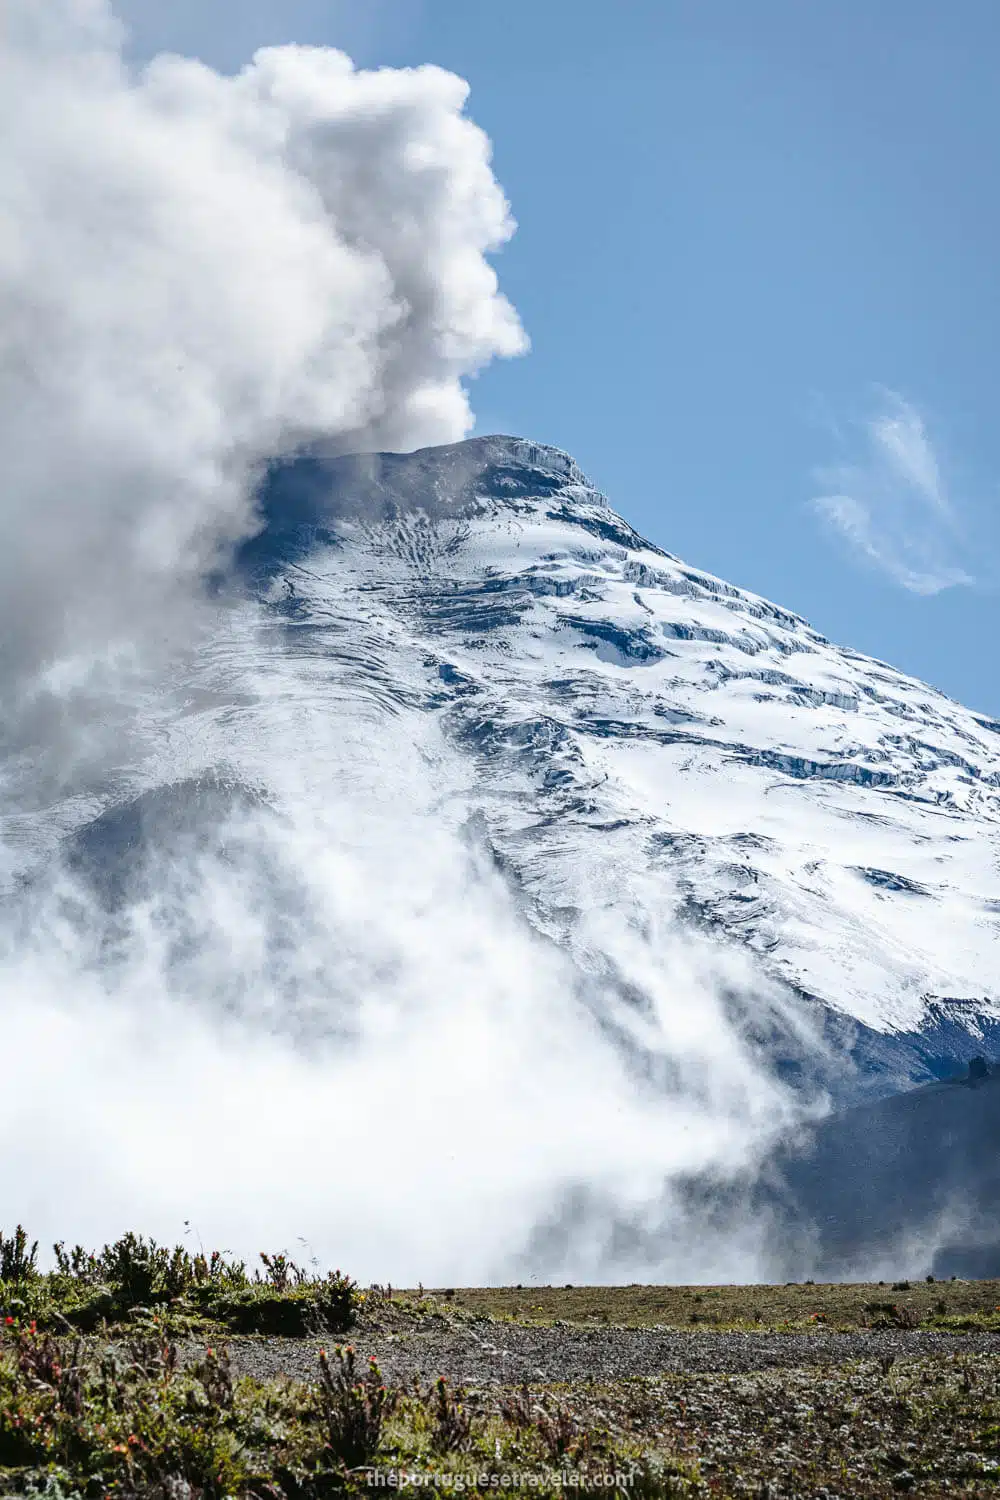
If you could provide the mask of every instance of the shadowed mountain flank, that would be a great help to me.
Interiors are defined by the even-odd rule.
[[[964,1074],[832,1115],[786,1146],[775,1160],[780,1211],[787,1216],[787,1235],[818,1279],[857,1279],[866,1275],[891,1279],[903,1272],[944,1276],[1000,1276],[1000,1156],[996,1145],[1000,1132],[1000,1071],[980,1056],[973,1059]]]
[[[126,802],[115,803],[64,841],[62,852],[67,871],[87,887],[109,911],[140,897],[157,877],[156,864],[194,863],[200,856],[225,857],[227,829],[237,816],[260,810],[265,804],[259,792],[236,781],[212,773],[151,789]]]

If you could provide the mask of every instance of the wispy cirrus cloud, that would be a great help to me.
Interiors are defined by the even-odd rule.
[[[866,451],[863,461],[816,470],[816,478],[826,491],[810,503],[826,527],[844,541],[857,557],[878,568],[907,590],[929,596],[951,587],[973,585],[976,580],[961,562],[965,547],[962,522],[949,497],[938,460],[919,411],[899,393],[880,388],[876,409],[862,424]]]

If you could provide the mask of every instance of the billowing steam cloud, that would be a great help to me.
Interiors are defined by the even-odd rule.
[[[4,1084],[0,1096],[0,1204],[41,1236],[97,1240],[135,1226],[171,1239],[190,1218],[206,1240],[244,1253],[305,1237],[319,1256],[364,1276],[473,1282],[518,1266],[583,1276],[736,1274],[760,1267],[760,1236],[704,1238],[670,1183],[747,1167],[790,1108],[722,998],[759,983],[740,963],[678,938],[663,906],[648,920],[602,896],[599,945],[646,1004],[641,1014],[539,937],[468,831],[475,800],[468,767],[420,712],[374,717],[371,701],[330,687],[332,667],[265,653],[252,602],[211,606],[202,583],[235,541],[255,530],[253,494],[264,464],[310,440],[338,449],[403,448],[461,437],[471,424],[462,378],[525,341],[486,258],[513,228],[480,131],[464,117],[465,84],[437,68],[360,73],[338,52],[287,47],[262,52],[235,78],[178,57],[161,57],[134,77],[122,62],[117,25],[101,0],[6,0],[0,53],[0,215],[0,446],[5,474],[0,596],[5,868],[10,878],[0,920]],[[56,857],[61,837],[142,790],[209,773],[223,761],[243,788],[265,787],[267,809],[247,800],[224,813],[218,836],[171,845],[128,899],[98,888],[79,862]],[[184,648],[205,645],[190,671]]]
[[[45,1240],[66,1233],[90,1242],[137,1223],[169,1239],[188,1218],[205,1241],[250,1253],[276,1242],[371,1278],[434,1284],[528,1278],[728,1277],[759,1272],[768,1251],[759,1226],[732,1220],[712,1237],[672,1190],[678,1178],[751,1168],[764,1141],[789,1118],[790,1101],[730,1025],[718,998],[725,987],[753,983],[746,964],[679,937],[667,921],[644,940],[628,930],[627,909],[608,915],[619,972],[650,997],[645,1015],[626,1011],[598,981],[587,997],[570,959],[535,935],[489,861],[461,829],[464,766],[433,728],[409,717],[380,723],[376,746],[361,701],[335,716],[300,705],[287,720],[268,715],[255,748],[280,815],[238,813],[226,823],[223,856],[210,849],[163,865],[145,894],[110,921],[88,892],[68,882],[33,895],[23,928],[0,931],[6,1049],[27,1066],[13,1069],[0,1099],[0,1197]],[[631,1032],[639,1068],[605,1034],[609,1019]]]
[[[237,77],[224,77],[195,61],[162,55],[136,77],[123,64],[117,25],[101,0],[7,0],[0,32],[0,131],[11,146],[0,164],[0,441],[4,470],[4,544],[0,552],[1,687],[63,693],[89,679],[97,665],[162,644],[190,620],[193,588],[227,545],[254,528],[251,492],[261,463],[316,435],[346,449],[410,447],[462,437],[472,424],[462,379],[497,355],[517,354],[525,339],[484,255],[505,242],[514,227],[489,165],[489,142],[463,114],[467,85],[439,68],[359,72],[336,50],[285,47],[262,51]]]

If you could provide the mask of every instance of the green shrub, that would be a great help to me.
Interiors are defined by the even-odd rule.
[[[328,1332],[344,1333],[354,1325],[360,1300],[355,1283],[338,1271],[321,1282],[304,1282],[281,1289],[268,1284],[250,1285],[238,1291],[215,1296],[205,1302],[206,1311],[235,1332],[280,1335],[295,1337]]]
[[[435,1383],[432,1401],[434,1416],[434,1426],[431,1438],[431,1448],[440,1453],[464,1451],[470,1444],[472,1425],[471,1416],[465,1408],[465,1390],[452,1391],[442,1375]]]
[[[339,1368],[332,1370],[326,1351],[320,1351],[320,1382],[318,1390],[321,1415],[331,1456],[338,1463],[351,1470],[371,1462],[378,1450],[384,1422],[394,1408],[396,1400],[383,1383],[379,1368],[373,1357],[365,1374],[359,1375],[356,1369],[356,1356],[352,1346],[335,1350]]]
[[[247,1273],[245,1262],[228,1259],[219,1252],[192,1254],[181,1245],[171,1248],[131,1232],[93,1252],[78,1245],[69,1250],[61,1240],[54,1247],[55,1269],[44,1274],[36,1269],[37,1242],[31,1244],[20,1225],[12,1236],[0,1238],[0,1321],[22,1327],[34,1320],[41,1327],[93,1332],[103,1325],[152,1323],[180,1334],[214,1321],[235,1332],[301,1336],[349,1331],[365,1298],[351,1279],[338,1271],[324,1277],[308,1273],[283,1253],[260,1253],[264,1272]]]
[[[10,1285],[20,1284],[37,1276],[36,1265],[38,1242],[33,1242],[29,1249],[26,1232],[19,1223],[12,1236],[6,1237],[0,1231],[0,1282]]]

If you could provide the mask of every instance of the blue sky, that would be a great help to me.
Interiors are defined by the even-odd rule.
[[[233,70],[259,45],[288,41],[339,45],[363,65],[437,62],[470,80],[470,112],[494,140],[495,167],[521,227],[497,266],[532,340],[531,354],[482,374],[473,393],[480,429],[526,434],[570,449],[633,524],[671,552],[802,612],[824,633],[919,675],[974,707],[1000,715],[998,628],[1000,445],[996,422],[1000,329],[997,265],[1000,90],[995,87],[1000,11],[993,0],[660,0],[364,0],[121,0],[138,58],[169,47]]]

